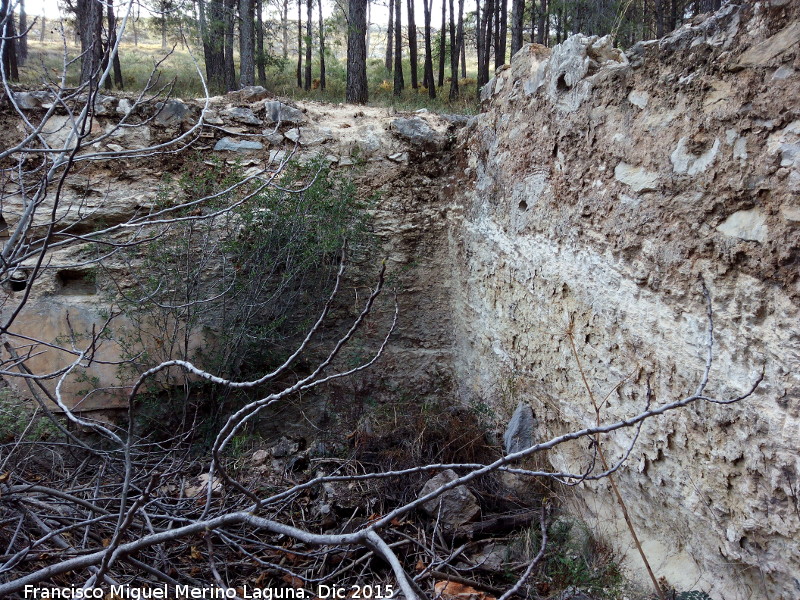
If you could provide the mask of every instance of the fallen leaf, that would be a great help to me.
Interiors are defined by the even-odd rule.
[[[440,596],[446,600],[496,600],[494,596],[489,595],[487,592],[478,590],[473,587],[450,581],[443,580],[437,581],[434,585],[434,590],[437,596]]]

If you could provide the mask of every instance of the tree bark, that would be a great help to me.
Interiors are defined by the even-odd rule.
[[[460,48],[463,41],[463,14],[464,0],[459,0],[458,9],[458,20],[457,29],[454,22],[454,10],[453,0],[450,0],[451,20],[451,83],[449,95],[450,100],[456,99],[459,95],[458,69],[460,54]]]
[[[168,9],[166,0],[161,0],[159,5],[160,15],[160,22],[161,44],[162,51],[166,51],[167,47],[167,17]]]
[[[387,41],[385,63],[386,69],[391,73],[393,69],[393,65],[394,21],[394,4],[395,0],[389,0],[389,17],[387,33]]]
[[[305,60],[304,83],[303,88],[307,91],[311,89],[312,83],[312,37],[313,15],[313,0],[307,0],[306,6],[307,10],[306,29],[306,47]]]
[[[239,12],[240,16],[239,29],[240,77],[240,82],[242,87],[251,86],[255,85],[255,78],[254,25],[255,12],[253,0],[239,0]]]
[[[346,92],[346,102],[362,104],[366,103],[368,99],[368,93],[366,69],[366,42],[365,38],[366,28],[366,12],[367,0],[350,0],[348,11],[347,77]]]
[[[255,10],[256,12],[255,24],[256,30],[256,61],[259,85],[266,88],[266,73],[265,69],[266,63],[266,56],[264,46],[263,4],[263,0],[256,0]]]
[[[442,19],[440,33],[440,50],[438,76],[438,85],[441,89],[444,85],[445,62],[446,50],[446,8],[447,0],[442,0]]]
[[[298,12],[298,54],[296,74],[297,80],[297,87],[302,89],[303,83],[303,67],[302,63],[303,59],[303,46],[302,23],[302,0],[297,0]]]
[[[511,38],[511,56],[521,49],[523,42],[523,28],[524,6],[524,0],[512,0],[512,15]]]
[[[507,21],[508,9],[507,11],[508,0],[497,0],[497,9],[498,15],[496,19],[497,41],[495,52],[495,68],[499,68],[505,64],[506,60],[507,34]]]
[[[486,0],[484,8],[484,28],[483,61],[479,68],[479,80],[478,82],[479,88],[489,82],[489,67],[491,55],[491,50],[493,35],[494,5],[493,0]]]
[[[434,80],[432,56],[431,22],[432,0],[423,0],[424,18],[424,43],[425,47],[424,70],[424,85],[428,90],[428,94],[431,99],[435,99],[436,95],[436,86]]]
[[[19,77],[17,59],[17,49],[13,39],[15,34],[14,20],[10,0],[0,0],[0,23],[4,23],[0,32],[0,43],[2,43],[2,60],[4,71],[8,79],[12,81],[18,81]]]
[[[371,37],[371,10],[372,2],[371,0],[367,0],[367,11],[365,31],[365,40],[366,56],[368,59],[370,55]]]
[[[537,43],[547,46],[546,26],[546,22],[549,21],[548,16],[548,0],[540,0],[540,5],[538,17],[537,34]]]
[[[236,5],[236,0],[225,0],[224,11],[224,30],[225,28],[224,47],[225,81],[226,91],[230,91],[237,88],[237,82],[234,58],[234,32]]]
[[[462,78],[467,78],[466,65],[466,43],[465,34],[463,34],[463,13],[462,15],[462,37],[460,47],[461,57],[460,61],[461,65],[461,74]]]
[[[411,84],[413,89],[418,89],[418,57],[417,34],[414,9],[414,0],[407,0],[407,19],[408,23],[407,28],[408,32],[410,64]]]
[[[395,44],[394,51],[394,84],[393,95],[400,96],[404,87],[404,79],[402,61],[402,20],[401,16],[402,0],[395,0],[395,29],[394,40]]]
[[[476,0],[476,25],[475,30],[477,58],[477,77],[478,89],[479,91],[482,84],[481,82],[484,49],[483,42],[483,23],[480,0]]]
[[[77,0],[77,9],[76,13],[78,32],[81,48],[81,62],[80,83],[87,83],[96,77],[98,69],[102,63],[103,54],[102,33],[102,5],[95,0]]]
[[[212,94],[220,94],[226,91],[224,44],[224,34],[225,30],[223,14],[225,10],[221,0],[208,0],[207,23],[205,17],[206,13],[203,0],[200,0],[200,13],[201,30],[204,30],[203,37],[204,54],[206,61],[206,70],[209,89]]]
[[[664,35],[665,16],[664,13],[664,0],[654,0],[655,8],[656,34],[656,38],[661,39]]]
[[[325,49],[324,25],[324,21],[322,9],[322,0],[318,0],[319,18],[319,29],[320,51],[320,88],[325,91],[326,85]],[[366,40],[365,42],[365,57],[366,55]]]
[[[28,42],[27,37],[28,33],[27,16],[25,8],[25,0],[20,0],[19,5],[19,29],[20,29],[17,47],[18,47],[18,66],[24,65],[28,55]]]
[[[109,39],[108,42],[108,51],[111,52],[117,43],[116,19],[113,7],[113,0],[107,0],[107,10],[108,32]],[[114,83],[120,90],[124,89],[124,83],[119,55],[118,52],[114,54],[112,62],[113,76]],[[110,88],[111,77],[107,78],[107,87]]]
[[[288,18],[289,4],[289,0],[283,0],[283,8],[281,17],[282,21],[282,57],[284,61],[288,60],[289,26]]]

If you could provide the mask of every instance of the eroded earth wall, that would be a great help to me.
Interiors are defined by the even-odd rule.
[[[579,359],[606,422],[634,414],[644,407],[648,380],[657,404],[691,395],[702,378],[708,324],[701,280],[708,288],[713,305],[714,357],[707,394],[727,398],[745,392],[764,370],[764,379],[750,398],[730,407],[705,403],[647,422],[628,468],[615,476],[656,574],[681,589],[701,589],[724,599],[800,597],[800,455],[800,302],[800,103],[800,5],[781,1],[728,5],[712,18],[699,19],[659,41],[639,44],[623,55],[605,40],[575,36],[552,50],[528,45],[484,89],[484,111],[462,132],[460,155],[449,184],[457,382],[466,401],[508,416],[520,399],[532,403],[541,437],[595,424],[595,413],[578,367]],[[632,566],[640,564],[606,481],[562,493]],[[585,441],[549,454],[554,467],[581,473],[591,454]],[[602,445],[611,463],[620,457],[633,431],[605,437]]]

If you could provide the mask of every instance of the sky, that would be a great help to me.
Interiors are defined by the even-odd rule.
[[[44,14],[49,19],[59,18],[58,0],[25,0],[27,14],[32,16]],[[371,16],[372,22],[385,25],[388,21],[388,0],[375,0],[371,9]],[[415,0],[415,20],[419,28],[423,26],[424,13],[422,0]],[[434,6],[432,20],[434,24],[441,22],[441,0],[433,0]],[[329,14],[334,10],[334,1],[325,0],[323,4],[323,11]],[[474,10],[475,5],[474,0],[466,0],[465,5],[465,13]],[[404,23],[406,18],[406,2],[403,0],[402,16]],[[290,0],[290,15],[293,7],[296,14],[296,0]],[[124,0],[118,0],[114,3],[121,6]],[[305,7],[303,13],[305,17]],[[437,29],[439,25],[434,25]]]

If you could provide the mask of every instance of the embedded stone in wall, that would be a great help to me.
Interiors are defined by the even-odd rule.
[[[153,121],[156,124],[165,127],[171,127],[179,125],[190,117],[190,110],[189,106],[179,100],[171,99],[164,103],[160,103],[156,106],[159,110]]]
[[[616,179],[622,183],[630,187],[633,191],[638,192],[654,191],[658,189],[659,183],[659,177],[657,173],[648,171],[641,167],[636,167],[621,161],[615,168],[614,174]]]
[[[298,127],[290,130],[286,132],[285,137],[291,141],[298,143],[303,146],[312,146],[321,144],[332,139],[332,133],[330,129],[326,128],[302,127]]]
[[[214,147],[214,151],[222,151],[245,152],[263,150],[264,146],[260,142],[252,140],[237,140],[231,137],[224,137],[217,142]]]
[[[738,211],[729,216],[723,223],[719,225],[716,229],[725,235],[751,241],[766,242],[768,235],[768,231],[766,223],[766,216],[757,208],[753,209]]]
[[[267,124],[283,123],[288,124],[300,124],[306,122],[306,115],[300,110],[278,101],[271,101],[264,104],[266,113],[265,122]]]
[[[261,125],[262,123],[260,119],[258,119],[250,108],[242,107],[230,107],[223,112],[224,116],[234,121],[249,125]]]
[[[649,96],[648,92],[644,91],[633,90],[629,93],[628,97],[628,101],[635,106],[643,110],[647,105],[649,100]]]
[[[703,153],[698,155],[693,153],[688,150],[688,137],[681,137],[677,146],[670,157],[675,174],[685,174],[693,176],[703,172],[712,164],[719,153],[720,143],[718,139],[715,139],[711,147]]]

